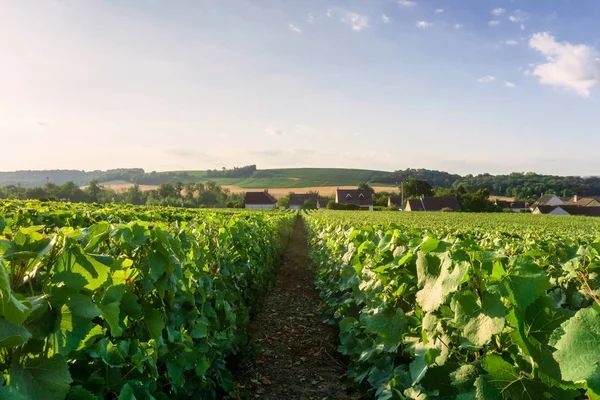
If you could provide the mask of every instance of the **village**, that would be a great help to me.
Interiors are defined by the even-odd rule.
[[[289,206],[278,205],[278,200],[266,190],[250,192],[245,193],[245,208],[265,210],[272,209],[284,209],[288,208],[292,210],[313,209],[323,210],[330,209],[345,209],[374,211],[375,208],[372,189],[336,189],[334,205],[325,202],[317,193],[289,193]],[[600,201],[594,197],[579,197],[575,195],[571,197],[560,197],[554,194],[544,194],[535,202],[521,201],[512,201],[497,199],[492,200],[502,212],[543,214],[564,216],[568,215],[591,216],[600,217]],[[421,196],[417,198],[404,199],[403,195],[389,195],[387,204],[388,210],[411,212],[458,212],[463,211],[456,196]]]

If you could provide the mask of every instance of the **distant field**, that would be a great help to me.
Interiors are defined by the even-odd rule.
[[[335,186],[320,186],[298,187],[273,188],[261,187],[251,188],[241,187],[237,185],[222,185],[223,188],[229,190],[233,193],[241,193],[251,191],[258,191],[268,189],[269,193],[275,197],[279,198],[284,196],[291,192],[298,193],[305,193],[311,191],[318,191],[321,196],[335,196],[336,189],[355,189],[357,185]],[[119,181],[114,181],[112,182],[102,183],[103,186],[110,188],[116,191],[124,191],[134,185],[130,183]],[[390,192],[398,191],[396,188],[387,186],[372,186],[377,193],[383,191]],[[140,190],[154,190],[158,188],[158,185],[140,185]]]

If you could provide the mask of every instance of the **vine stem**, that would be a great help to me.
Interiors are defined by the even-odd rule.
[[[583,273],[579,271],[579,275],[585,286],[586,290],[588,293],[599,306],[600,306],[600,299],[596,296],[591,288],[587,279]]]

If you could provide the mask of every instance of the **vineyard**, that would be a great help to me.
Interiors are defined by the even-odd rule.
[[[247,343],[249,316],[270,282],[296,217],[290,213],[255,213],[132,207],[6,202],[0,208],[0,399],[163,399],[216,398],[219,393],[234,393],[228,358],[242,350]]]
[[[308,237],[309,254],[289,253],[285,248],[297,220],[295,213],[275,211],[216,210],[8,201],[0,205],[0,398],[12,400],[175,399],[220,399],[238,397],[234,373],[239,356],[251,346],[250,326],[273,282],[282,254],[310,257],[326,320],[339,329],[338,349],[347,365],[347,376],[367,399],[600,399],[600,220],[595,218],[492,214],[416,213],[322,211],[305,214],[302,218]],[[294,299],[288,297],[278,310],[256,320],[273,327],[263,342],[277,342],[280,331],[288,330],[306,339],[307,325],[294,327],[292,321],[322,320],[317,316],[284,314]],[[309,361],[310,354],[300,354],[298,363],[271,352],[269,359],[289,363],[288,369]],[[279,289],[279,295],[303,296],[301,282],[287,280],[291,288]],[[280,385],[275,376],[248,379],[252,385]],[[321,378],[305,384],[316,394]],[[317,355],[319,338],[310,338],[312,352]],[[313,332],[325,332],[312,324]],[[278,368],[265,368],[275,375]],[[295,310],[306,300],[297,300]]]
[[[600,399],[600,245],[598,220],[582,218],[541,218],[531,215],[502,215],[401,213],[315,212],[306,217],[312,258],[328,318],[340,327],[340,351],[350,359],[349,375],[355,382],[378,399]]]

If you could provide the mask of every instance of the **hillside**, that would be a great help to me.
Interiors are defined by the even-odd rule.
[[[562,196],[577,194],[581,196],[600,196],[600,178],[594,177],[542,175],[531,172],[525,173],[514,172],[506,175],[497,175],[483,174],[462,176],[441,171],[422,169],[407,169],[392,172],[362,169],[320,168],[257,169],[255,164],[232,169],[185,171],[146,172],[142,169],[116,169],[104,171],[91,171],[65,170],[0,172],[0,186],[17,185],[24,187],[42,186],[48,182],[60,185],[72,180],[77,186],[85,186],[93,179],[103,183],[118,181],[124,187],[135,184],[148,188],[165,183],[181,183],[214,181],[218,184],[234,190],[243,191],[250,189],[293,189],[315,190],[319,188],[354,186],[365,182],[374,187],[395,187],[411,178],[426,180],[434,187],[448,188],[466,185],[476,189],[488,189],[491,194],[519,198],[537,198],[543,193],[555,193]]]

